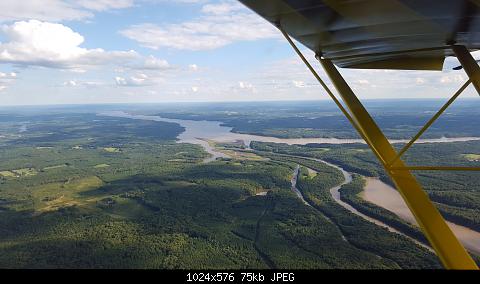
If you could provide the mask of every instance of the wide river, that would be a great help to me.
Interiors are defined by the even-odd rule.
[[[225,154],[217,151],[206,141],[226,142],[243,141],[247,148],[252,141],[305,145],[311,143],[342,144],[360,143],[365,144],[364,140],[358,139],[314,138],[304,138],[286,139],[273,137],[233,133],[231,127],[221,126],[222,122],[212,121],[200,121],[176,119],[170,119],[157,116],[135,114],[131,114],[121,111],[100,112],[98,115],[135,119],[177,123],[186,129],[178,137],[178,143],[189,143],[201,145],[211,156],[204,161],[209,162],[221,157],[229,157]],[[377,179],[373,178],[367,178],[367,182],[361,197],[368,201],[384,208],[394,213],[405,221],[416,224],[416,222],[397,190]],[[480,255],[480,233],[465,227],[449,222],[448,223],[451,229],[468,250]],[[364,215],[340,200],[338,190],[340,186],[331,189],[331,192],[336,201],[354,213],[361,216],[365,219],[378,225],[388,227],[392,231],[399,232],[379,221]],[[448,138],[444,137],[436,139],[420,139],[415,143],[442,143],[472,141],[479,141],[480,137],[468,137]],[[345,183],[351,182],[351,174],[336,165],[328,164],[341,170],[345,177]],[[398,140],[391,140],[392,143],[405,143],[409,140],[400,139]]]
[[[350,139],[328,138],[282,138],[236,133],[232,133],[232,127],[222,126],[222,122],[214,121],[201,121],[177,119],[172,119],[149,115],[131,114],[121,111],[100,112],[99,115],[145,120],[169,122],[180,124],[186,130],[177,137],[180,143],[192,143],[204,146],[208,152],[219,157],[226,157],[221,153],[215,152],[213,148],[206,143],[205,140],[210,140],[218,142],[222,142],[243,141],[246,146],[249,146],[251,141],[279,143],[303,145],[314,143],[339,144],[346,144],[359,143],[366,144],[363,139]],[[480,137],[461,137],[451,138],[443,137],[434,139],[420,139],[415,143],[445,143],[454,142],[479,141]],[[410,140],[404,139],[391,139],[391,143],[406,143]]]

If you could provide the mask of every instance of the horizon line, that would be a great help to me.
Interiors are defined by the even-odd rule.
[[[211,103],[211,104],[234,103],[274,103],[297,102],[322,102],[333,103],[333,101],[326,99],[292,100],[287,99],[285,100],[243,100],[221,101],[176,101],[154,102],[109,102],[87,103],[59,103],[37,104],[10,104],[0,105],[0,108],[11,107],[37,107],[60,106],[73,106],[116,105],[126,105],[163,104],[206,104]],[[440,101],[446,98],[366,98],[360,101],[428,101]],[[472,100],[477,99],[470,97],[458,98],[457,101]]]

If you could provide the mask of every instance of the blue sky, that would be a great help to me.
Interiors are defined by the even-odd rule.
[[[43,104],[161,102],[184,101],[233,101],[326,99],[324,93],[276,29],[236,1],[230,0],[211,1],[205,0],[1,0],[0,6],[0,105]],[[449,59],[444,72],[395,71],[381,70],[341,70],[361,98],[447,98],[467,79],[463,71],[451,71],[456,59]],[[303,49],[314,65],[319,67],[310,51]],[[474,91],[470,88],[463,97],[474,97]],[[322,77],[327,77],[319,70]]]

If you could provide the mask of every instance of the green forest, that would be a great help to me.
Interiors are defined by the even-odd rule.
[[[434,255],[423,251],[413,243],[358,219],[330,203],[313,208],[303,204],[290,189],[290,181],[297,161],[278,158],[265,161],[237,160],[220,160],[207,164],[201,163],[207,155],[198,145],[175,143],[174,138],[183,130],[176,124],[105,117],[88,114],[49,114],[30,117],[3,117],[0,124],[4,136],[1,141],[0,182],[0,268],[198,268],[237,268],[380,268],[439,267]],[[321,177],[330,182],[314,190],[320,195],[326,187],[339,182],[338,173],[327,168]],[[17,127],[27,119],[32,122],[28,124],[28,131],[19,133]],[[367,232],[379,239],[370,243],[360,236]],[[408,255],[396,252],[395,246],[407,247],[411,251]],[[302,181],[303,190],[307,190],[308,181]],[[415,262],[405,262],[406,258],[414,257]],[[377,246],[380,240],[386,246]]]

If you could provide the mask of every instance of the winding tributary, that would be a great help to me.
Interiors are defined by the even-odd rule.
[[[337,169],[342,172],[344,177],[344,181],[340,184],[329,189],[330,194],[337,203],[352,213],[357,215],[368,221],[385,228],[391,232],[397,233],[402,235],[417,243],[417,244],[430,250],[432,250],[430,247],[419,241],[388,225],[381,221],[366,215],[360,212],[349,204],[341,200],[339,191],[341,187],[352,182],[352,174],[346,171],[341,167],[320,159],[302,157],[298,156],[294,156],[292,157],[307,159],[323,163],[327,165]],[[305,200],[298,189],[297,190],[301,196],[301,198],[305,203]],[[309,169],[311,171],[315,172],[315,170]]]

